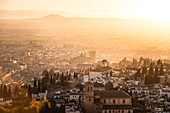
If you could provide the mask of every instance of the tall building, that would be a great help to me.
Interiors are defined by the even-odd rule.
[[[84,106],[85,113],[133,113],[132,103],[131,100],[131,96],[129,95],[125,92],[121,90],[122,91],[114,90],[106,90],[102,91],[98,90],[94,90],[94,86],[92,82],[87,82],[85,85],[85,90],[83,106]]]
[[[96,61],[96,51],[89,51],[89,56],[95,64]]]

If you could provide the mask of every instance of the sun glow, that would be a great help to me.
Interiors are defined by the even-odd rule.
[[[137,7],[136,10],[131,11],[132,13],[133,14],[140,18],[147,18],[151,19],[166,20],[170,20],[170,9],[169,4],[170,6],[170,0],[148,0],[147,4],[146,2]]]

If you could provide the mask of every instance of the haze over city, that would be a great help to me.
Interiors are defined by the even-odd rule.
[[[1,0],[0,3],[0,113],[169,113],[170,111],[170,31],[170,17],[169,13],[170,9],[170,0]]]

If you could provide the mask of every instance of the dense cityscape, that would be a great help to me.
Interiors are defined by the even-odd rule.
[[[169,5],[170,1],[166,0],[0,0],[0,113],[170,113],[170,31],[170,18],[169,13],[170,9]]]
[[[154,112],[161,112],[168,113],[170,109],[170,60],[166,59],[153,59],[142,57],[130,59],[124,58],[117,62],[106,60],[107,55],[102,58],[94,48],[78,48],[73,44],[68,44],[62,43],[58,46],[44,46],[34,41],[27,41],[22,44],[18,44],[14,41],[5,40],[1,40],[0,44],[1,48],[0,74],[1,92],[0,111],[3,113],[19,113],[23,112],[40,113],[47,112],[51,113],[55,112],[62,113],[79,113],[84,112],[88,113],[93,112],[110,113],[119,112],[123,113]]]

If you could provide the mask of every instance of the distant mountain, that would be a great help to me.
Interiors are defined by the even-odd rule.
[[[50,20],[48,21],[53,20],[64,19],[65,17],[58,15],[52,14],[50,14],[41,18],[38,19],[43,20]]]
[[[0,19],[0,29],[14,29],[21,30],[26,29],[33,30],[37,30],[54,31],[58,33],[58,34],[62,33],[68,36],[75,34],[83,34],[88,35],[101,37],[104,35],[109,35],[113,34],[113,36],[124,36],[129,37],[133,36],[146,37],[144,36],[150,37],[150,32],[156,32],[154,33],[164,32],[165,34],[169,33],[168,31],[170,28],[170,24],[163,24],[159,23],[156,21],[149,20],[135,19],[129,19],[109,18],[93,18],[73,17],[65,17],[61,15],[49,14],[39,18],[19,19]],[[158,34],[154,36],[157,37],[161,34]]]
[[[33,18],[40,18],[47,15],[52,14],[54,14],[68,17],[71,16],[75,16],[76,14],[70,12],[64,11],[52,11],[36,10],[0,10],[0,19],[18,19]]]

